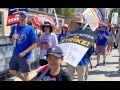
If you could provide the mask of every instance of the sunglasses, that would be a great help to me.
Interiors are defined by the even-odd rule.
[[[48,25],[45,25],[43,26],[44,28],[47,27],[47,28],[51,26]]]
[[[62,27],[65,28],[67,29],[67,27]]]

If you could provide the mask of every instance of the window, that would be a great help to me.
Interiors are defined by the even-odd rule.
[[[51,13],[51,8],[48,8],[48,13]]]
[[[44,10],[44,8],[38,8],[40,9],[38,10],[43,12]]]
[[[35,10],[37,9],[35,8],[30,8]]]

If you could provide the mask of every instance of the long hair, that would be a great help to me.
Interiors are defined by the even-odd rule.
[[[61,34],[63,34],[63,26],[62,29]],[[69,33],[68,32],[68,27],[67,30],[65,34]]]

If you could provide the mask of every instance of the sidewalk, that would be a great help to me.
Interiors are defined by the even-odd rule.
[[[93,65],[92,71],[90,67],[89,71],[90,69],[88,76],[88,80],[86,81],[120,81],[120,73],[117,73],[118,67],[119,69],[118,65],[119,67],[118,60],[119,56],[118,51],[118,49],[113,49],[112,53],[110,54],[112,55],[107,55],[106,60],[106,66],[104,66],[102,65],[103,61],[103,58],[101,54],[100,59],[100,66],[96,68],[95,67],[96,63],[97,65],[97,59],[96,61],[97,56],[96,55],[92,55],[91,59],[92,67]],[[7,80],[4,81],[22,81],[18,78],[16,77],[12,77],[14,78],[11,78]],[[67,73],[67,64],[64,62],[62,62],[62,67]],[[30,78],[32,78],[38,73],[34,72],[31,72],[30,74]],[[74,75],[73,81],[77,81],[78,79],[76,71]]]

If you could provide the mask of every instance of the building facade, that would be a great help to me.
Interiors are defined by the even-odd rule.
[[[0,23],[2,26],[1,28],[0,26],[0,30],[2,29],[2,31],[0,31],[0,35],[1,36],[9,36],[9,35],[11,31],[12,25],[8,26],[6,26],[8,14],[8,10],[10,9],[7,8],[0,8]],[[36,16],[38,14],[43,14],[48,15],[53,18],[53,19],[56,25],[56,20],[55,15],[53,11],[53,8],[28,8],[28,20],[32,17]],[[57,33],[59,33],[61,28],[64,23],[66,17],[59,15],[57,15],[60,28],[59,26],[59,31],[58,29],[55,33],[59,32]]]

